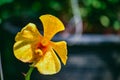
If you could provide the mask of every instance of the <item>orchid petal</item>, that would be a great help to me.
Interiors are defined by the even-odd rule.
[[[33,54],[34,51],[32,50],[36,47],[32,45],[36,44],[38,41],[39,43],[39,41],[42,37],[38,30],[37,31],[36,25],[32,24],[34,23],[30,23],[24,27],[21,31],[21,32],[18,33],[15,38],[16,42],[14,45],[14,54],[16,57],[18,59],[24,62],[31,62],[31,61],[33,58],[34,57]]]
[[[65,66],[67,59],[67,46],[65,41],[61,41],[59,42],[53,42],[51,43],[52,47],[56,52],[62,61]]]
[[[31,62],[33,58],[33,51],[31,47],[31,45],[28,41],[24,42],[26,41],[22,42],[24,41],[17,41],[14,45],[14,54],[16,58],[24,62]]]
[[[49,40],[51,40],[54,35],[59,32],[63,30],[64,30],[64,26],[62,22],[57,18],[55,16],[49,15],[42,15],[40,18],[41,22],[42,20],[44,31],[44,37],[48,39]]]
[[[48,75],[54,74],[58,72],[59,72],[59,71],[61,68],[60,62],[53,50],[52,49],[48,51],[47,51],[44,56],[43,55],[37,63],[36,62],[35,68],[36,66],[38,70],[41,74]]]
[[[24,27],[21,31],[22,32],[18,32],[15,38],[15,41],[26,40],[27,39],[32,40],[32,41],[37,39],[37,40],[41,38],[42,37],[38,30],[37,29],[35,24],[31,23],[30,23]]]

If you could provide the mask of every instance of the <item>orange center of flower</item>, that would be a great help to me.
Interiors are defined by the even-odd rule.
[[[37,44],[35,52],[37,55],[41,56],[45,54],[48,48],[49,44],[50,43],[46,40],[44,39],[39,43]]]

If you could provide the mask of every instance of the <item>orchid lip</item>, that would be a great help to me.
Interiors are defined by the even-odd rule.
[[[41,56],[43,55],[43,52],[39,49],[38,49],[34,51],[36,52],[36,53]]]

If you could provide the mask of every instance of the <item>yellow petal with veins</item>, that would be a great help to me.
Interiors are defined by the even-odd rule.
[[[14,54],[16,57],[18,59],[24,62],[32,62],[33,57],[34,58],[33,54],[33,50],[35,46],[31,46],[33,45],[39,41],[42,37],[38,30],[37,29],[35,24],[31,23],[30,23],[24,27],[16,36],[15,38],[16,44],[15,42],[14,47],[13,51],[14,49]]]
[[[62,22],[56,17],[51,15],[44,15],[40,16],[40,18],[41,22],[42,20],[44,31],[44,37],[48,39],[49,40],[51,40],[54,35],[60,31],[64,30],[64,26]]]
[[[17,41],[14,45],[14,53],[15,57],[23,62],[32,62],[33,56],[33,51],[30,43],[26,41],[27,42],[23,41],[25,42],[21,41]]]
[[[61,68],[60,62],[58,58],[52,49],[48,51],[40,58],[40,60],[36,63],[35,67],[37,67],[38,71],[42,74],[47,75],[51,75],[56,73],[59,72],[59,71]]]
[[[67,59],[67,46],[65,41],[61,41],[59,42],[51,42],[52,47],[56,52],[62,61],[65,66]]]
[[[36,25],[32,23],[30,23],[24,27],[21,31],[22,32],[18,32],[15,38],[15,41],[25,40],[28,39],[33,41],[37,39],[37,40],[41,38],[42,36],[41,35],[36,27]]]

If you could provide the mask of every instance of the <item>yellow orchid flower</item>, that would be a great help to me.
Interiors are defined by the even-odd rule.
[[[42,15],[40,18],[43,24],[44,32],[43,36],[41,35],[36,27],[36,25],[32,23],[30,23],[23,28],[20,32],[18,32],[15,38],[15,42],[16,41],[14,45],[14,53],[15,57],[23,62],[28,63],[32,63],[34,64],[34,68],[35,66],[41,74],[47,74],[45,75],[54,74],[60,71],[61,67],[60,60],[58,59],[58,55],[64,65],[66,64],[67,56],[67,49],[66,42],[64,41],[56,42],[50,41],[56,33],[60,32],[60,31],[64,30],[64,26],[60,20],[54,16],[48,14],[46,15]],[[56,54],[57,52],[57,56]]]

